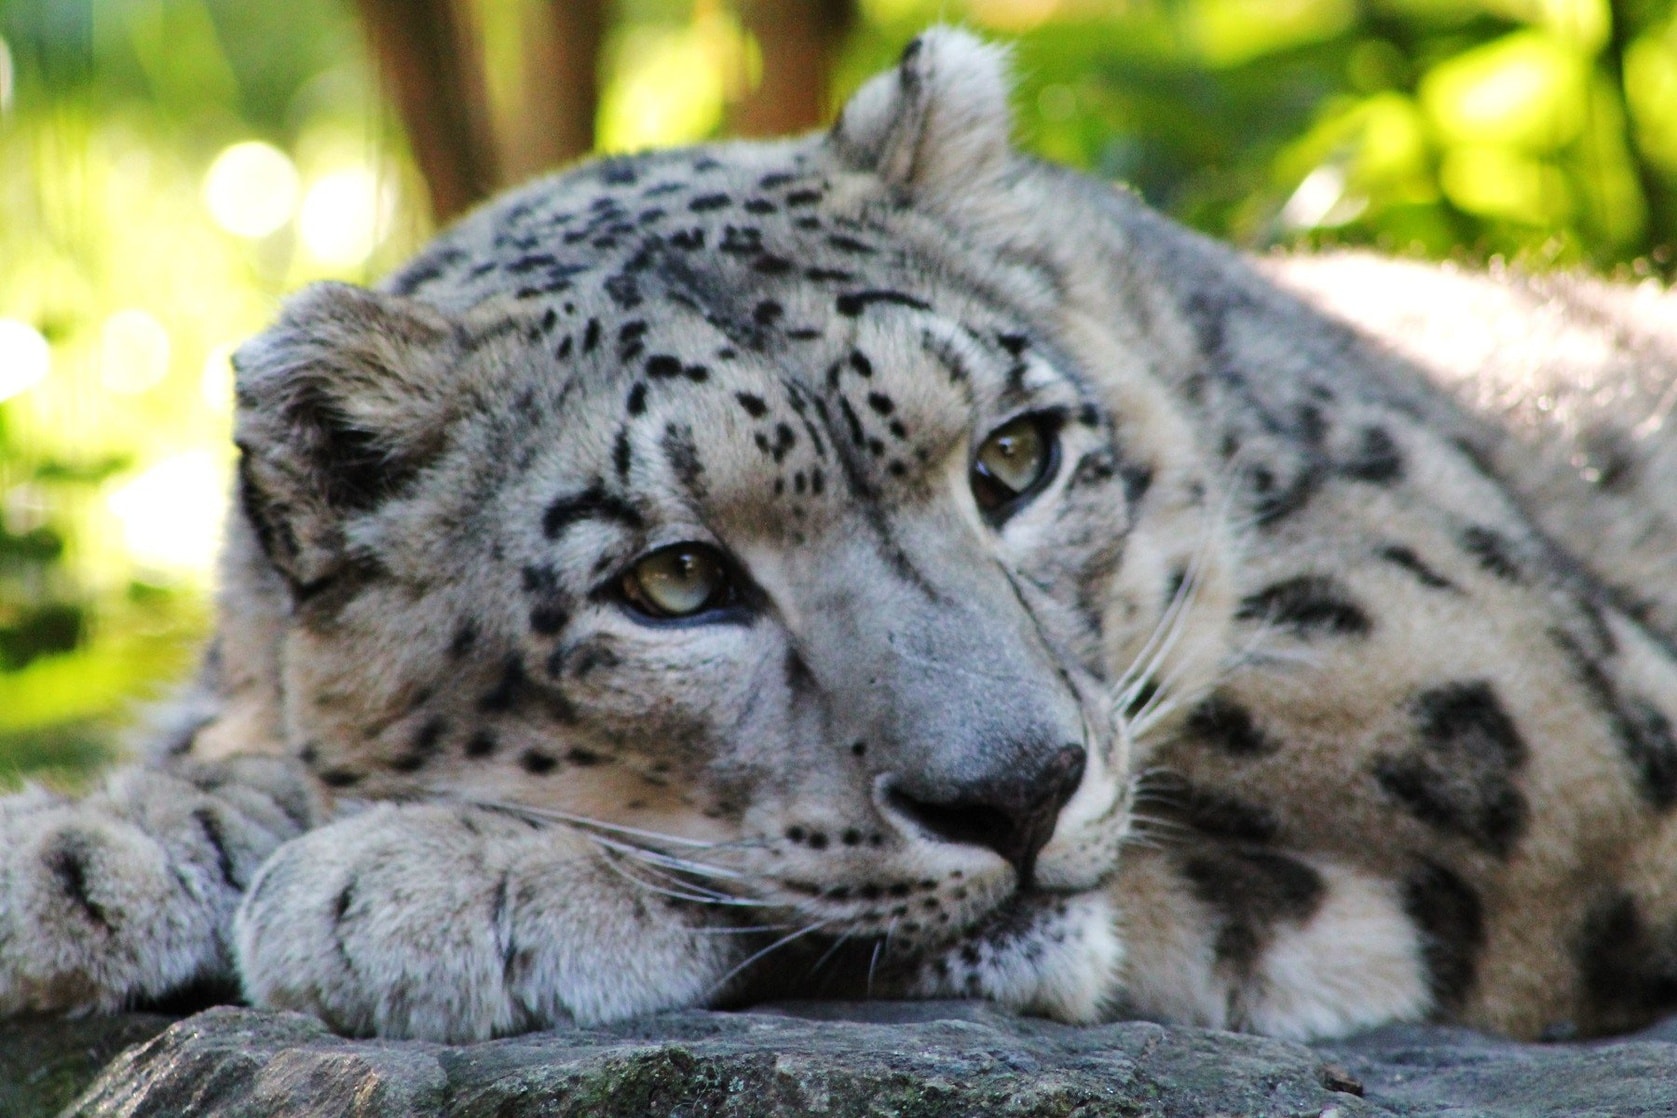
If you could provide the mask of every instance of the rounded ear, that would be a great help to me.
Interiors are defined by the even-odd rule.
[[[1006,50],[959,29],[942,27],[929,30],[906,46],[896,69],[872,77],[848,102],[830,133],[829,142],[842,163],[855,170],[872,172],[906,192],[967,189],[1005,165],[1010,151],[1011,115],[1008,106],[1009,85]]]
[[[238,410],[234,438],[240,450],[240,503],[262,549],[300,597],[332,577],[346,563],[343,524],[352,515],[371,511],[406,485],[442,449],[455,395],[451,384],[463,353],[458,329],[441,312],[415,301],[339,283],[321,283],[290,299],[273,326],[241,347],[234,356]]]

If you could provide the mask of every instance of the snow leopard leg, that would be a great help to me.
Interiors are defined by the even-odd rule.
[[[245,887],[273,851],[317,821],[321,810],[300,767],[272,758],[243,758],[221,762],[182,761],[163,767],[125,767],[111,773],[88,795],[75,800],[34,787],[0,799],[0,995],[0,1016],[26,1012],[109,1012],[164,997],[190,987],[231,981],[231,919]]]
[[[254,1004],[312,1012],[340,1032],[463,1042],[567,1023],[593,1023],[708,1002],[746,952],[743,937],[721,923],[697,896],[629,859],[614,859],[578,830],[481,809],[436,805],[381,806],[308,834],[284,846],[261,872],[238,915],[237,950],[246,991]]]

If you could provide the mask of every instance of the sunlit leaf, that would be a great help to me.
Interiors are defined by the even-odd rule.
[[[1529,31],[1512,33],[1496,41],[1441,62],[1426,74],[1419,86],[1420,101],[1446,142],[1473,145],[1499,145],[1551,152],[1576,138],[1584,126],[1587,70],[1586,60],[1576,51],[1546,33]]]
[[[1357,17],[1354,0],[1195,0],[1192,7],[1193,38],[1204,60],[1212,66],[1228,66],[1247,62],[1266,54],[1330,38],[1348,29]]]
[[[1639,37],[1627,51],[1624,64],[1625,89],[1635,124],[1638,144],[1643,152],[1672,171],[1677,171],[1677,19],[1672,19],[1663,35],[1650,34]]]

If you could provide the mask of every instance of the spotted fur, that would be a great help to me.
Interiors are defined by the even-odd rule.
[[[1474,276],[1359,257],[1249,261],[1164,222],[1126,194],[1010,150],[1001,52],[956,32],[936,31],[859,92],[827,135],[602,160],[520,189],[466,218],[375,291],[328,283],[302,292],[237,356],[239,472],[215,651],[153,767],[123,770],[78,803],[30,793],[0,803],[0,1010],[107,1009],[235,978],[254,1003],[312,1011],[343,1032],[456,1040],[767,996],[981,996],[1074,1022],[1128,1013],[1300,1037],[1433,1017],[1529,1036],[1622,1029],[1677,1001],[1677,460],[1665,423],[1677,398],[1675,297],[1577,280]],[[732,590],[694,618],[650,617],[624,588],[641,557],[677,542],[709,545],[732,573]],[[980,499],[974,456],[992,433],[1025,415],[1052,450],[1046,473],[1015,501]]]

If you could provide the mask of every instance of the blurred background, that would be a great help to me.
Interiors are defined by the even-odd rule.
[[[1018,139],[1028,149],[1132,185],[1155,205],[1196,227],[1250,248],[1357,243],[1400,254],[1671,279],[1677,228],[1677,21],[1671,0],[381,0],[0,0],[0,786],[29,775],[67,782],[120,747],[121,730],[189,668],[210,619],[213,560],[230,464],[230,348],[266,322],[284,293],[317,278],[374,281],[442,223],[500,187],[583,155],[818,127],[848,92],[930,21],[960,22],[1016,43]]]

